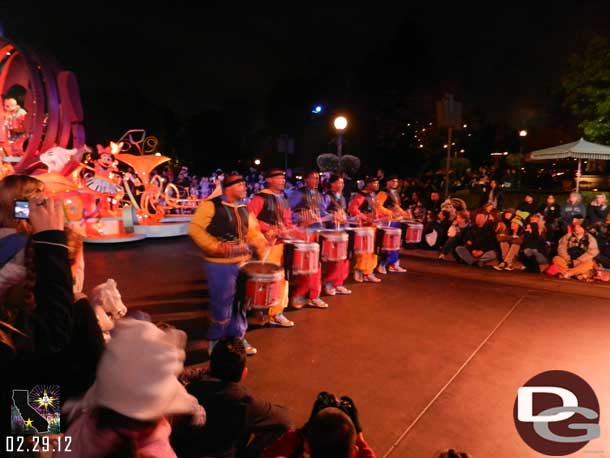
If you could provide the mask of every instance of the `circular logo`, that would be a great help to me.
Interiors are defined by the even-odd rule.
[[[548,371],[537,375],[529,380],[523,387],[519,388],[513,411],[513,416],[517,430],[522,439],[533,449],[540,453],[551,456],[561,456],[571,454],[581,449],[591,440],[599,437],[599,403],[593,390],[586,381],[574,374],[566,371]]]

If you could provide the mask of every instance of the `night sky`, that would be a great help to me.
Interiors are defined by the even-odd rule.
[[[118,137],[129,128],[142,127],[161,138],[166,149],[201,168],[212,168],[215,163],[262,154],[271,147],[269,139],[282,132],[295,136],[300,150],[321,149],[310,137],[330,135],[326,119],[313,121],[308,113],[312,104],[323,103],[331,114],[339,110],[352,115],[362,155],[374,154],[377,125],[372,120],[396,99],[408,99],[406,118],[433,121],[433,102],[449,89],[464,103],[465,114],[477,112],[492,122],[516,128],[557,104],[556,95],[569,55],[582,49],[593,35],[610,31],[610,8],[606,2],[535,2],[480,6],[466,2],[446,7],[434,2],[419,2],[413,6],[391,7],[380,3],[361,8],[331,7],[302,7],[266,8],[262,6],[189,6],[181,1],[160,7],[76,6],[72,9],[27,1],[4,3],[0,15],[6,37],[54,55],[63,67],[78,75],[85,113],[88,142],[95,143]],[[309,158],[322,151],[300,151],[299,159]]]

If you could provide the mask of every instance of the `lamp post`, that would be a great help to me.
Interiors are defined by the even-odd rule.
[[[337,147],[337,155],[340,159],[342,155],[343,132],[346,128],[348,124],[347,119],[343,116],[338,116],[334,119],[333,124],[337,132],[337,141],[336,139]]]
[[[523,129],[519,131],[520,143],[519,141],[520,150],[520,154],[522,154],[523,144],[524,139],[528,134],[527,130]]]

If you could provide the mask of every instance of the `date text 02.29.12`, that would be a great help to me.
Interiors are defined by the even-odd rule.
[[[71,452],[72,437],[59,434],[55,434],[53,435],[12,436],[6,436],[5,452],[10,453],[49,452]]]

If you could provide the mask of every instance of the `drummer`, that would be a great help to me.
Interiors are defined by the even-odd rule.
[[[284,193],[286,180],[285,173],[282,169],[271,169],[265,175],[267,188],[255,194],[248,205],[248,209],[258,220],[261,231],[272,246],[271,251],[265,261],[283,266],[284,245],[281,236],[293,229],[290,207]],[[283,300],[276,306],[269,308],[269,325],[285,327],[293,327],[294,323],[285,316],[283,312],[288,304],[288,284],[285,280]]]
[[[327,228],[338,230],[346,226],[347,222],[347,205],[344,195],[343,197],[344,182],[343,178],[337,175],[331,175],[328,181],[328,190],[324,193],[322,203],[323,212],[327,214],[325,225]],[[324,286],[324,293],[332,296],[337,294],[344,295],[348,295],[353,292],[344,286],[344,282],[349,274],[349,258],[342,261],[328,261],[324,263],[323,276],[322,282]]]
[[[400,219],[410,219],[410,211],[402,209],[400,205],[400,196],[398,190],[399,180],[397,175],[390,175],[386,181],[386,189],[378,193],[377,200],[382,218],[388,218],[389,226],[401,228]],[[399,255],[399,250],[391,250],[382,252],[377,270],[381,274],[387,274],[388,271],[393,272],[406,272],[406,269],[400,266]]]
[[[248,343],[244,336],[247,328],[246,309],[235,307],[236,284],[240,264],[251,257],[249,246],[253,246],[260,258],[267,249],[268,245],[255,218],[249,214],[247,208],[239,202],[246,197],[247,190],[245,181],[241,175],[233,174],[226,177],[222,186],[222,194],[210,200],[204,201],[196,211],[189,226],[189,234],[193,240],[203,251],[205,260],[203,266],[209,288],[210,298],[209,312],[210,324],[207,333],[209,344],[208,349],[210,353],[218,340],[224,337],[236,337],[242,339],[248,355],[254,355],[258,350]]]
[[[318,189],[320,182],[320,173],[316,170],[309,170],[304,176],[305,187],[292,191],[289,200],[293,222],[305,231],[307,241],[314,241],[317,235],[316,230],[322,229],[322,218],[327,216],[322,204],[322,196]],[[294,276],[295,286],[291,294],[291,305],[295,308],[301,308],[305,305],[316,308],[328,308],[328,304],[320,298],[321,289],[321,268],[318,268],[318,272],[314,274],[303,274]]]
[[[376,194],[379,189],[379,180],[376,176],[366,177],[366,184],[364,189],[356,193],[349,203],[348,214],[356,219],[359,225],[364,226],[372,226],[376,218],[378,211],[378,204],[376,200]],[[355,282],[382,282],[379,278],[374,275],[374,270],[377,264],[377,256],[373,253],[355,254],[354,275]]]

